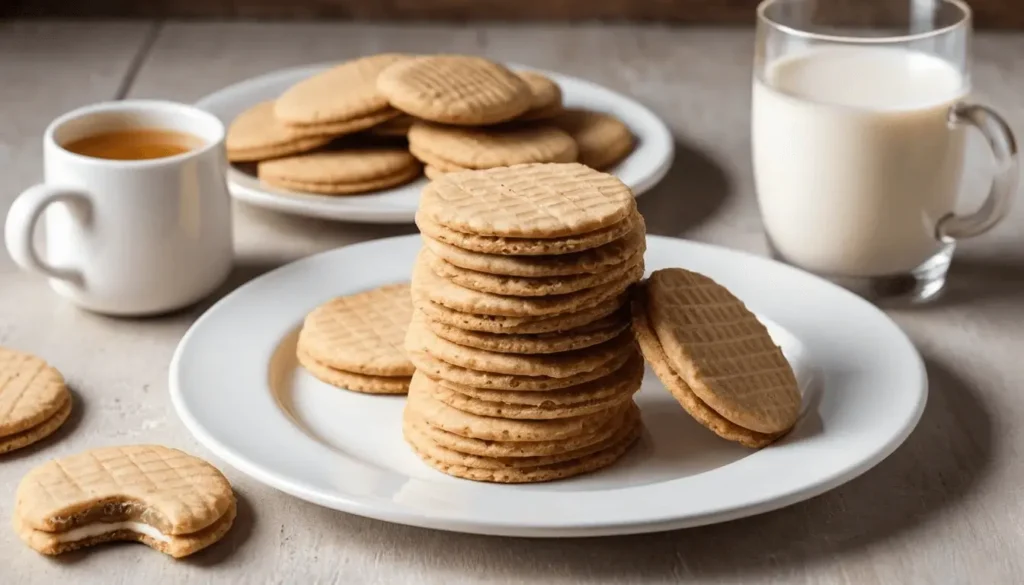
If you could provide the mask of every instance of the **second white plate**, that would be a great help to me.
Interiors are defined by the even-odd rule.
[[[899,445],[914,427],[925,404],[927,384],[922,361],[905,335],[882,312],[853,294],[799,270],[762,258],[692,242],[649,236],[646,262],[650,270],[681,265],[705,273],[730,288],[761,317],[795,369],[804,396],[803,413],[795,429],[777,444],[755,452],[720,439],[690,418],[649,371],[636,398],[646,429],[637,446],[619,463],[593,474],[548,484],[507,486],[462,481],[439,473],[421,462],[403,442],[400,423],[404,397],[371,396],[340,390],[317,381],[298,366],[294,357],[297,331],[308,311],[332,297],[408,279],[420,242],[418,235],[368,242],[309,257],[257,278],[217,303],[186,333],[170,365],[170,389],[177,413],[197,439],[233,467],[272,487],[317,504],[359,515],[411,525],[473,533],[542,537],[602,535],[656,531],[723,521],[776,509],[808,498],[846,482],[879,462]]]
[[[663,178],[671,165],[674,154],[674,142],[670,130],[654,113],[633,99],[589,81],[557,73],[534,69],[554,79],[562,87],[565,105],[613,114],[629,126],[637,140],[637,146],[627,158],[609,172],[615,174],[639,196]],[[252,175],[232,166],[228,173],[229,188],[233,196],[250,204],[282,212],[320,218],[365,223],[412,223],[418,204],[420,191],[426,183],[425,178],[400,187],[365,195],[337,197],[297,193],[264,185]],[[294,84],[331,66],[327,63],[280,70],[237,83],[201,98],[195,105],[215,114],[226,126],[244,110],[260,102],[274,99]],[[509,65],[515,69],[533,69],[515,65]]]

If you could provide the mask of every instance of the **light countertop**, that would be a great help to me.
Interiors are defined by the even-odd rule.
[[[166,369],[179,338],[207,305],[155,320],[116,320],[81,312],[53,295],[40,277],[21,273],[0,253],[0,344],[40,354],[65,374],[76,396],[76,411],[56,438],[0,459],[0,583],[439,583],[806,583],[1011,583],[1024,581],[1024,276],[1024,205],[1016,205],[1011,217],[995,231],[960,246],[945,300],[925,308],[889,312],[924,355],[931,385],[930,398],[919,427],[896,453],[867,474],[825,495],[774,513],[718,525],[646,536],[541,541],[450,534],[382,523],[320,508],[269,489],[217,461],[188,434],[171,409]],[[764,245],[754,197],[749,152],[749,89],[753,31],[626,26],[420,26],[86,21],[0,23],[0,213],[4,213],[18,192],[41,179],[41,133],[50,119],[77,106],[118,97],[156,97],[189,102],[230,83],[283,67],[340,59],[385,50],[476,53],[583,77],[635,96],[667,121],[679,141],[676,164],[663,183],[639,200],[651,233],[680,236],[764,254]],[[151,441],[188,450],[219,463],[241,497],[238,522],[222,543],[179,563],[139,545],[105,546],[51,561],[27,549],[8,527],[16,485],[25,472],[44,460],[98,446]],[[236,209],[237,266],[232,286],[301,256],[361,240],[414,232],[414,226],[369,226],[296,219],[238,205]],[[1024,34],[979,34],[975,42],[975,97],[999,109],[1019,132],[1024,131]],[[970,183],[979,191],[985,184],[984,150],[977,139]]]

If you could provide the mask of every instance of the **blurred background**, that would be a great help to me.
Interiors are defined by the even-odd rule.
[[[753,12],[758,0],[77,0],[0,0],[0,17],[123,18],[269,19],[318,20],[327,19],[389,21],[454,21],[477,20],[515,21],[648,21],[700,25],[704,24],[745,26],[753,24]],[[978,28],[1024,29],[1024,0],[974,0],[969,3],[974,11]],[[850,11],[860,0],[824,0],[820,3],[822,11]]]

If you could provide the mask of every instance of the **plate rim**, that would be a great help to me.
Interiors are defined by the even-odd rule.
[[[327,498],[250,460],[219,440],[196,420],[185,404],[179,376],[182,358],[192,338],[221,305],[232,302],[232,298],[252,286],[259,286],[259,281],[285,269],[296,270],[296,265],[322,263],[324,257],[352,248],[379,245],[383,242],[419,238],[418,233],[368,241],[318,253],[283,265],[242,285],[216,302],[191,325],[175,349],[169,367],[169,390],[174,409],[185,426],[201,444],[238,471],[272,488],[302,500],[339,511],[399,524],[464,533],[538,538],[589,537],[657,532],[717,523],[773,511],[818,496],[863,474],[892,454],[916,428],[927,402],[929,383],[923,359],[905,332],[882,311],[862,298],[823,279],[766,257],[739,250],[676,238],[648,235],[652,239],[685,244],[735,254],[745,261],[763,262],[811,278],[875,312],[891,325],[897,340],[911,350],[920,384],[917,402],[899,432],[895,433],[870,456],[825,480],[793,490],[782,496],[771,498],[759,497],[743,505],[721,510],[710,510],[699,514],[656,521],[626,522],[584,522],[566,526],[548,526],[507,522],[477,521],[418,513],[397,508],[381,509],[348,493],[341,497]]]
[[[296,193],[293,197],[285,197],[265,191],[254,191],[251,187],[239,184],[230,177],[238,172],[229,166],[228,173],[229,191],[234,199],[265,209],[277,212],[336,221],[345,221],[357,223],[393,225],[409,224],[413,222],[412,214],[404,210],[379,210],[332,208],[330,200],[305,200],[317,196],[313,194]],[[662,181],[671,168],[675,158],[675,138],[667,124],[650,108],[638,100],[616,90],[581,77],[512,62],[502,62],[512,70],[530,70],[558,79],[585,86],[611,96],[618,102],[627,104],[652,122],[647,132],[656,149],[663,154],[661,163],[648,174],[631,186],[635,197],[639,197]],[[290,75],[311,74],[337,64],[339,62],[321,62],[282,68],[249,77],[214,90],[194,101],[193,105],[207,111],[214,102],[225,99],[227,94],[245,91],[255,91],[247,87],[270,83],[276,78]]]

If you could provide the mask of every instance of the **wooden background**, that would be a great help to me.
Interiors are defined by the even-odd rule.
[[[543,20],[556,21],[606,20],[651,21],[687,24],[745,25],[753,22],[756,0],[0,0],[0,17],[140,17],[173,18],[262,19],[432,20],[443,21],[485,20],[523,21]],[[982,28],[1024,29],[1024,0],[975,0],[970,3],[974,10],[977,25]],[[860,0],[833,0],[821,4],[826,9],[829,5],[847,5]],[[897,3],[911,0],[892,0]]]

